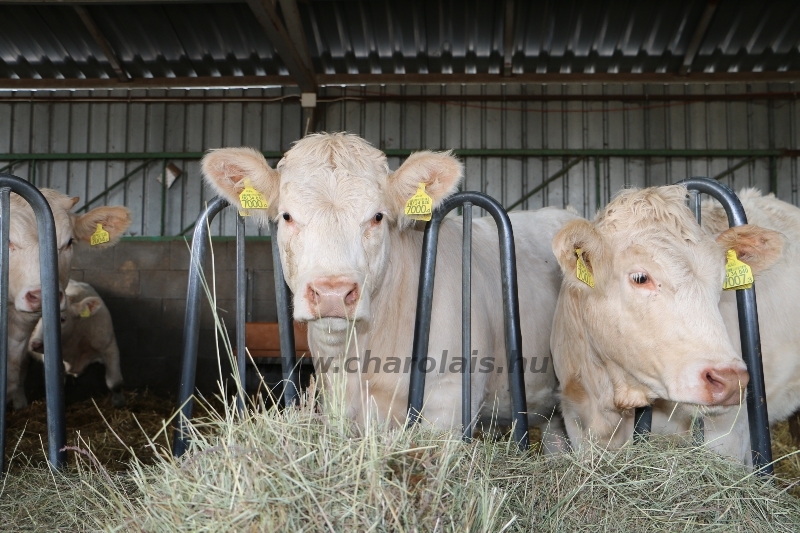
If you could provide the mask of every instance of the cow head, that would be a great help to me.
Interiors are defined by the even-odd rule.
[[[285,278],[294,295],[294,318],[299,321],[324,321],[326,328],[343,330],[349,320],[369,320],[370,303],[386,272],[393,233],[408,231],[413,221],[404,215],[405,204],[415,193],[419,184],[424,184],[435,206],[455,191],[463,172],[462,165],[448,153],[416,152],[395,172],[390,172],[385,155],[358,136],[343,133],[310,135],[297,142],[285,155],[275,169],[271,169],[260,152],[247,148],[230,148],[211,151],[203,160],[203,172],[214,189],[231,203],[241,208],[239,195],[248,184],[262,194],[269,204],[269,210],[250,210],[251,215],[271,218],[278,223],[277,236]]]
[[[716,238],[702,230],[685,204],[687,192],[683,186],[664,187],[624,191],[590,222],[578,219],[565,225],[554,239],[553,248],[564,274],[552,345],[558,353],[559,375],[565,402],[585,394],[585,380],[601,379],[613,388],[615,406],[623,410],[648,404],[655,398],[708,406],[736,405],[749,378],[744,363],[730,341],[718,307],[725,275],[726,253],[731,248],[756,274],[770,266],[782,254],[782,238],[778,233],[755,226],[743,226],[726,230]],[[579,259],[593,276],[593,289],[576,275]]]
[[[41,189],[42,193],[48,202],[52,211],[55,223],[58,252],[58,273],[63,308],[63,291],[68,281],[73,251],[73,244],[81,241],[89,243],[98,223],[109,233],[110,241],[94,248],[113,246],[130,224],[130,213],[125,207],[100,207],[81,215],[70,212],[80,198],[66,196],[50,189]],[[41,292],[38,235],[36,218],[32,209],[27,202],[16,194],[11,194],[9,276],[9,302],[13,302],[15,310],[27,313],[37,313],[41,311]]]

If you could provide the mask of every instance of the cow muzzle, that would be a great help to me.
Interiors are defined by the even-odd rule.
[[[732,366],[728,367],[709,367],[701,370],[701,382],[704,384],[709,401],[708,404],[714,406],[730,406],[739,405],[744,397],[744,392],[749,381],[749,375],[747,371],[737,366]]]
[[[25,291],[21,298],[18,297],[15,306],[18,311],[33,313],[41,312],[42,308],[42,296],[40,288],[32,288],[32,289]],[[63,311],[66,309],[66,301],[64,291],[60,289],[59,296],[60,310]]]
[[[342,276],[316,278],[306,286],[305,296],[311,313],[315,318],[336,318],[353,319],[356,315],[361,296],[359,284],[351,278]]]

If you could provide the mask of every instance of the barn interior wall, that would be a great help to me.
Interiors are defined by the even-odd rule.
[[[800,116],[796,100],[713,101],[713,97],[745,93],[796,92],[797,83],[656,85],[649,84],[380,86],[345,89],[330,87],[321,90],[318,130],[357,132],[381,149],[637,149],[660,150],[693,149],[800,149]],[[284,151],[302,134],[301,113],[295,88],[231,90],[51,92],[48,96],[83,99],[73,104],[68,101],[35,103],[44,93],[0,92],[0,169],[15,154],[201,153],[210,148],[246,145],[277,153]],[[666,184],[693,175],[715,176],[746,158],[719,157],[683,158],[665,157],[591,157],[580,161],[564,175],[524,202],[522,208],[571,205],[589,217],[621,187]],[[162,188],[158,180],[164,161],[155,159],[98,203],[125,204],[135,213],[131,235],[177,235],[190,226],[209,194],[202,186],[197,159],[171,161],[185,171],[166,194],[162,224]],[[508,206],[568,164],[573,157],[515,157],[465,156],[467,189],[485,191]],[[86,199],[102,193],[109,186],[142,164],[143,160],[66,160],[19,162],[12,167],[13,173]],[[710,101],[471,101],[467,102],[363,101],[368,97],[470,95],[477,97],[518,94],[575,95],[705,95]],[[722,180],[736,189],[747,186],[770,190],[770,159],[753,159]],[[778,197],[798,205],[798,158],[780,157],[774,160]],[[86,102],[87,98],[166,97],[249,97],[264,100],[255,102]],[[228,211],[220,216],[211,231],[218,235],[234,235],[234,214]],[[390,157],[390,167],[397,168],[402,159]],[[262,231],[250,226],[249,235]]]
[[[139,389],[146,387],[160,392],[173,392],[177,390],[180,372],[180,357],[183,332],[189,261],[189,247],[185,239],[129,239],[121,241],[117,246],[101,251],[94,251],[80,245],[76,251],[71,278],[94,285],[111,312],[120,352],[122,371],[127,387]],[[216,298],[217,315],[232,338],[235,325],[235,240],[226,238],[217,238],[212,242],[213,270],[210,253],[202,268]],[[253,297],[250,312],[252,321],[277,321],[276,313],[271,248],[268,238],[247,239],[246,253]],[[215,323],[208,297],[203,297],[201,305],[200,336],[198,356],[197,385],[205,393],[219,392],[216,383],[220,374],[217,350],[219,335],[215,333]],[[227,356],[223,350],[221,359],[224,374],[228,375]]]

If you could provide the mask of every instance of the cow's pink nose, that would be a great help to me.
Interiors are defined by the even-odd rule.
[[[37,289],[37,290],[28,291],[25,295],[25,299],[31,311],[35,311],[41,308],[41,290]]]
[[[329,317],[346,318],[353,318],[360,297],[358,284],[348,277],[325,277],[319,278],[308,284],[306,292],[306,298],[313,314],[319,318]]]
[[[716,368],[712,367],[705,369],[702,373],[702,378],[706,384],[706,387],[710,397],[710,404],[715,405],[728,406],[740,404],[740,391],[744,391],[749,381],[749,375],[747,371],[739,368],[727,367]]]
[[[43,350],[43,342],[39,341],[35,341],[31,342],[30,348],[32,351],[41,353]]]

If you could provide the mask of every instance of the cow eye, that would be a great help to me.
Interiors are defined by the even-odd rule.
[[[70,238],[66,246],[67,248],[71,247],[74,243],[75,239],[74,238]]]
[[[292,218],[290,214],[286,212],[284,212],[282,216],[285,221],[287,222],[291,222],[292,220]]]
[[[636,272],[629,275],[632,282],[639,285],[643,285],[648,283],[649,279],[648,275],[642,272]]]
[[[376,223],[380,223],[382,220],[384,215],[382,214],[384,213],[377,213],[374,217],[375,224]]]

